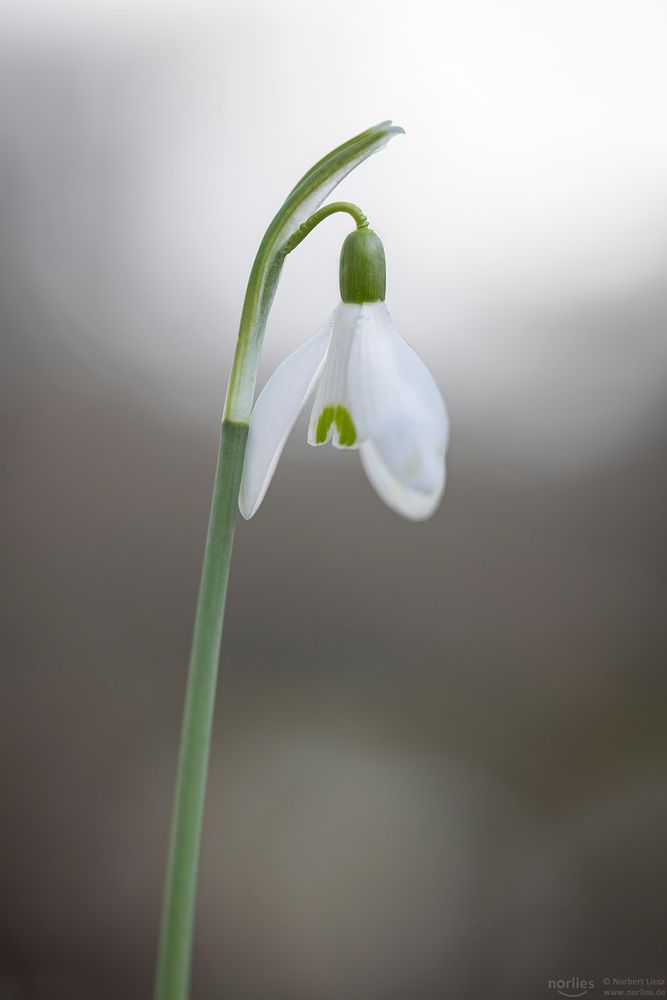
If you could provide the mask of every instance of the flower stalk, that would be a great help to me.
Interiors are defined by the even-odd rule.
[[[156,975],[155,1000],[187,1000],[189,989],[198,869],[215,696],[227,586],[244,458],[263,336],[285,257],[325,218],[338,210],[351,214],[360,230],[368,224],[358,207],[343,202],[316,209],[347,174],[403,130],[385,121],[339,146],[312,167],[290,193],[265,233],[252,267],[244,301],[235,353],[225,401],[213,494],[195,622],[182,729]]]

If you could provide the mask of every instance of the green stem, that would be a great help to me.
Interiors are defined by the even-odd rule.
[[[366,217],[356,205],[346,202],[335,202],[322,207],[300,226],[298,230],[292,235],[283,248],[284,253],[288,254],[294,250],[319,223],[331,215],[340,212],[349,214],[355,220],[358,229],[368,228],[368,221]]]
[[[285,257],[321,221],[336,210],[350,213],[361,229],[367,222],[358,207],[341,202],[312,213],[331,191],[353,169],[403,130],[386,122],[372,128],[336,148],[311,168],[293,189],[268,228],[258,250],[248,282],[225,405],[193,639],[183,721],[156,976],[155,1000],[188,1000],[198,867],[216,685],[227,585],[242,471],[261,345],[269,313]]]
[[[247,425],[223,421],[199,597],[196,615],[183,721],[163,914],[155,995],[158,1000],[182,1000],[188,995],[198,866],[220,644],[238,498],[248,429]]]

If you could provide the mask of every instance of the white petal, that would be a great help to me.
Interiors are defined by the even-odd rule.
[[[335,312],[323,330],[292,353],[276,370],[266,384],[256,401],[251,414],[239,503],[240,512],[247,519],[253,516],[263,499],[285,444],[298,416],[312,392],[324,365],[335,315]]]
[[[373,442],[369,440],[362,445],[360,451],[361,462],[368,478],[377,493],[387,506],[406,518],[415,521],[425,520],[432,516],[441,501],[445,485],[445,465],[442,461],[439,468],[440,482],[429,494],[411,488],[394,476]]]
[[[357,321],[363,308],[360,304],[340,303],[336,310],[330,346],[323,371],[317,387],[308,430],[308,443],[312,445],[324,444],[332,438],[334,446],[348,449],[358,447],[358,436],[356,430],[350,422],[351,408],[348,390],[348,372],[350,355],[355,335]],[[318,437],[318,429],[326,428]]]
[[[442,397],[434,380],[424,363],[396,331],[384,303],[371,303],[362,307],[352,348],[348,373],[348,387],[354,421],[363,444],[361,454],[363,465],[375,489],[389,506],[411,519],[427,518],[435,510],[441,498],[445,483],[444,458],[448,440],[448,420]]]

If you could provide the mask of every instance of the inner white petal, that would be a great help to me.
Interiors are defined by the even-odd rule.
[[[353,417],[348,386],[348,367],[358,319],[362,307],[358,304],[340,303],[337,309],[329,348],[324,368],[316,390],[308,431],[308,444],[319,445],[331,440],[334,446],[342,448],[358,448],[359,436]]]

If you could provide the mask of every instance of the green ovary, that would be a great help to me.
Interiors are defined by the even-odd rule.
[[[338,432],[338,441],[341,446],[350,447],[355,443],[357,436],[355,425],[347,408],[340,405],[329,405],[324,408],[318,420],[316,431],[316,444],[325,443],[331,425],[335,422]]]

